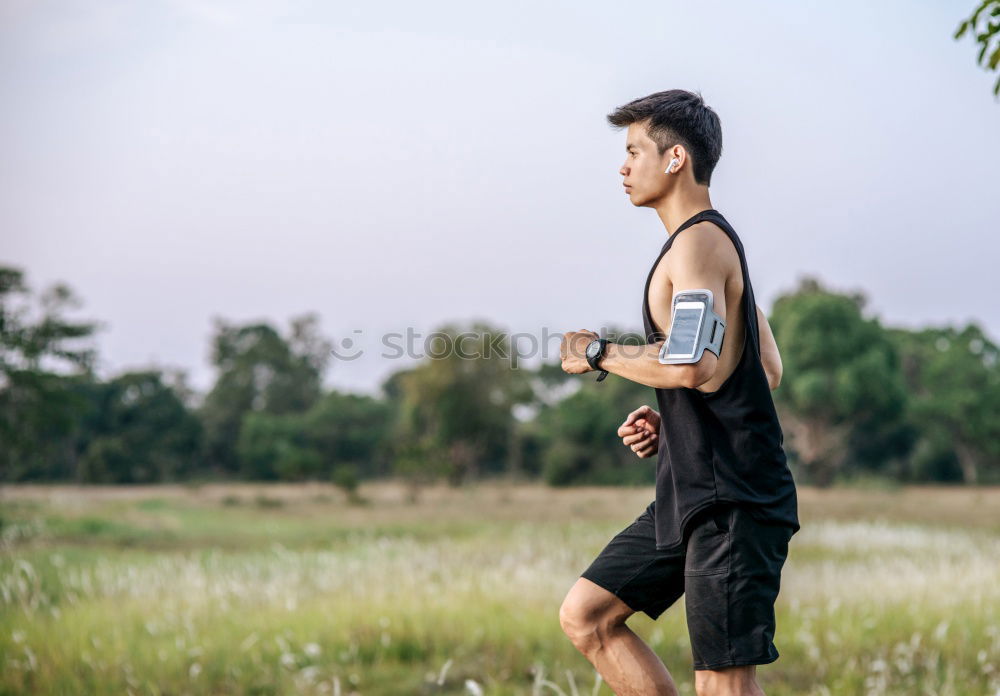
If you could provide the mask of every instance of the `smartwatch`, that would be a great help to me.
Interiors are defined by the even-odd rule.
[[[598,363],[600,359],[604,356],[606,346],[610,341],[606,338],[598,338],[589,343],[586,349],[586,358],[588,363],[592,369],[597,370],[601,372],[596,381],[602,381],[608,375],[608,371],[601,369]]]

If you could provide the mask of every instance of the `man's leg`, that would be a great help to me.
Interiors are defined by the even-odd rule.
[[[756,680],[756,665],[744,665],[713,670],[703,669],[695,670],[695,689],[697,696],[765,696],[765,693]]]
[[[670,673],[659,658],[624,622],[635,612],[614,594],[582,576],[573,586],[562,603],[559,615],[561,626],[576,647],[593,665],[617,696],[677,696],[678,692]]]
[[[692,647],[696,693],[700,696],[764,696],[764,692],[756,680],[756,665],[773,663],[780,656],[772,640],[775,632],[774,604],[780,588],[780,572],[787,555],[788,529],[783,527],[759,523],[743,505],[720,505],[711,509],[693,525],[687,547],[685,571],[685,606]]]

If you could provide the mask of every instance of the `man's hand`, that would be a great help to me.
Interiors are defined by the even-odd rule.
[[[591,331],[581,330],[577,332],[565,332],[560,348],[563,371],[572,374],[580,374],[593,371],[586,359],[586,349],[588,344],[599,337],[597,333]]]
[[[622,439],[624,444],[629,447],[641,458],[651,457],[658,452],[659,444],[659,433],[661,422],[661,415],[646,404],[629,414],[626,420],[618,429],[618,434]]]

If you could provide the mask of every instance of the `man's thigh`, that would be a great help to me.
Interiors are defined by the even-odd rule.
[[[667,554],[655,548],[655,531],[653,521],[653,502],[633,522],[613,537],[583,573],[581,577],[603,588],[621,600],[634,612],[642,611],[655,620],[684,593],[684,556]]]
[[[780,586],[780,573],[787,555],[789,529],[783,526],[766,524],[754,519],[747,509],[739,505],[725,504],[711,507],[691,529],[686,549],[685,570],[685,605],[695,670],[716,670],[737,666],[765,664],[775,661],[779,654],[773,642],[775,627],[774,605]]]

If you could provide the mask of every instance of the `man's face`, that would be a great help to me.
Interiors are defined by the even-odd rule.
[[[619,171],[624,177],[625,190],[634,206],[649,206],[654,204],[665,196],[672,182],[671,176],[664,173],[672,155],[673,148],[667,150],[662,156],[658,154],[656,143],[646,135],[646,122],[629,124],[627,131],[625,163]]]

